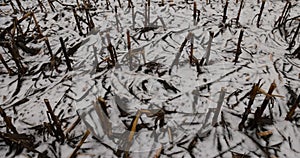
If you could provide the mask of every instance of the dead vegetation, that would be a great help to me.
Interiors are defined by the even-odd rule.
[[[67,73],[73,71],[73,56],[81,45],[82,41],[70,45],[68,37],[54,37],[59,40],[60,48],[54,50],[47,34],[47,29],[40,26],[43,21],[36,17],[37,12],[25,7],[24,2],[19,0],[14,1],[10,0],[6,3],[11,6],[12,14],[21,14],[21,18],[14,17],[9,26],[1,28],[0,39],[0,45],[3,50],[0,55],[0,59],[5,70],[0,69],[2,75],[16,76],[17,85],[13,96],[18,94],[26,77],[34,77],[39,74],[38,78],[49,78],[49,83],[57,77],[62,77],[61,82],[73,80]],[[18,155],[22,153],[33,153],[41,157],[61,156],[56,143],[67,145],[74,149],[69,158],[76,157],[80,152],[85,153],[88,149],[80,149],[87,139],[93,139],[90,135],[91,131],[87,130],[78,134],[73,131],[83,122],[76,112],[70,116],[64,116],[67,112],[63,110],[59,112],[54,110],[59,106],[68,106],[63,101],[54,106],[50,104],[51,100],[44,98],[44,109],[49,120],[26,129],[29,134],[23,132],[21,128],[16,128],[14,124],[14,118],[5,112],[27,102],[28,98],[24,97],[17,102],[0,105],[1,124],[0,139],[9,149],[6,155]],[[237,90],[228,95],[226,90],[222,87],[216,108],[209,109],[208,113],[213,115],[212,120],[207,114],[205,120],[211,120],[200,129],[198,134],[192,138],[185,137],[181,140],[173,140],[174,131],[168,128],[168,140],[173,146],[177,146],[185,150],[194,158],[197,145],[213,132],[205,132],[205,127],[212,125],[216,129],[220,127],[225,131],[233,127],[224,115],[222,109],[224,99],[228,100],[232,97],[236,97],[237,103],[228,108],[233,109],[245,102],[245,110],[241,113],[230,113],[239,118],[238,130],[253,142],[267,157],[277,156],[278,148],[286,139],[275,146],[268,147],[263,145],[262,140],[269,143],[269,139],[273,134],[272,130],[267,130],[267,125],[274,125],[273,113],[272,106],[275,100],[284,97],[273,93],[277,86],[275,82],[270,83],[269,91],[263,90],[261,78],[257,83],[253,83],[250,91],[241,96],[242,90]],[[148,67],[144,72],[154,72],[160,77],[168,74],[164,71],[159,69],[158,63],[146,62],[145,52],[134,50],[134,44],[142,40],[151,41],[154,37],[147,37],[147,33],[160,29],[167,29],[163,18],[151,19],[151,5],[170,5],[176,9],[176,2],[163,0],[155,3],[149,0],[145,4],[145,13],[134,12],[135,2],[130,0],[126,1],[118,1],[119,6],[112,6],[110,0],[105,0],[105,9],[115,13],[118,22],[117,11],[125,8],[133,12],[132,30],[128,30],[122,35],[125,36],[124,44],[128,52],[130,69],[135,71],[134,61],[137,55],[141,54],[144,62],[139,68]],[[211,49],[214,39],[227,29],[234,28],[228,20],[228,6],[233,4],[227,0],[223,2],[224,8],[220,21],[220,32],[216,33],[209,31],[209,37],[205,53],[202,58],[197,55],[195,49],[200,46],[195,42],[196,38],[193,32],[188,32],[179,45],[172,64],[168,71],[171,76],[173,70],[180,64],[179,60],[183,56],[185,48],[189,48],[187,52],[191,68],[195,69],[198,76],[206,72],[202,69],[211,65]],[[137,131],[144,129],[151,130],[156,130],[166,126],[166,118],[179,111],[171,111],[163,108],[154,110],[143,109],[137,110],[134,117],[120,108],[121,117],[125,117],[131,120],[130,125],[124,123],[128,131],[123,146],[114,152],[116,156],[131,157],[130,147]],[[55,8],[59,5],[73,13],[73,21],[76,26],[75,31],[79,36],[84,37],[91,33],[96,26],[94,20],[97,16],[97,5],[101,2],[88,0],[78,1],[73,4],[67,4],[59,0],[37,0],[38,11],[45,14],[49,12],[60,12]],[[279,17],[275,23],[273,32],[278,31],[288,44],[288,50],[295,50],[286,56],[300,59],[299,34],[300,23],[299,16],[290,17],[289,13],[293,6],[291,2],[287,1]],[[289,103],[279,106],[287,106],[288,112],[282,111],[285,120],[289,121],[299,128],[299,106],[300,96],[292,85],[285,85],[289,92],[285,97],[290,97]],[[97,64],[97,72],[102,72],[114,68],[120,60],[117,53],[118,47],[117,42],[111,39],[110,34],[106,34],[107,45],[106,50],[109,55]],[[99,97],[92,103],[107,137],[114,137],[109,116],[107,110],[106,97]],[[243,41],[246,31],[240,21],[244,1],[241,0],[236,17],[233,21],[240,31],[237,41],[234,59],[232,63],[237,64],[244,49]],[[239,153],[232,150],[239,147],[243,142],[238,143],[225,149],[222,146],[218,137],[216,142],[220,157],[229,151],[233,157],[251,157],[244,153]],[[193,8],[191,12],[194,26],[200,25],[201,7],[196,2],[184,1]],[[42,65],[31,66],[24,58],[30,56],[37,56],[42,54],[50,58]],[[168,149],[161,145],[154,153],[154,157],[167,156],[175,156],[179,153],[167,153]],[[266,1],[262,0],[260,4],[260,11],[257,18],[256,28],[260,28],[263,15],[266,11],[265,6]],[[179,88],[162,79],[158,81],[164,89],[177,93]],[[144,26],[140,28],[135,27],[135,17],[140,14],[144,16]],[[41,152],[37,148],[46,141],[51,148]],[[143,122],[142,115],[153,119],[153,126]],[[44,46],[35,47],[27,46],[31,43],[44,43]],[[209,89],[212,82],[199,88],[199,93],[205,89]],[[247,67],[247,63],[239,68],[220,77],[226,76],[238,71],[243,67]],[[62,100],[73,99],[69,96],[65,95]],[[47,87],[36,91],[48,91]],[[257,98],[261,95],[265,96],[263,100]],[[211,1],[206,0],[207,5],[211,5]],[[141,98],[142,102],[147,102],[146,98]],[[121,32],[121,22],[119,26],[118,32]],[[164,37],[173,36],[172,32]],[[130,91],[133,96],[137,97],[134,92]],[[287,76],[288,71],[281,73]],[[109,87],[106,96],[111,92]],[[273,150],[276,150],[275,155],[271,154]],[[113,150],[108,144],[106,148]],[[145,92],[148,88],[141,87]],[[106,145],[100,141],[99,145]],[[27,21],[24,27],[23,21]],[[178,99],[174,97],[168,100]],[[101,67],[104,63],[106,66]],[[297,23],[299,25],[291,25]],[[294,47],[298,44],[298,48]],[[65,91],[73,91],[69,89]]]

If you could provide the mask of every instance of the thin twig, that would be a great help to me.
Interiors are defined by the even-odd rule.
[[[214,115],[212,121],[212,126],[213,126],[217,125],[218,119],[218,117],[220,113],[221,109],[224,99],[226,91],[227,90],[223,87],[222,87],[220,92],[219,99],[217,104],[217,108],[215,110]]]
[[[66,63],[69,71],[70,71],[74,70],[72,69],[69,57],[67,53],[65,45],[62,37],[59,38],[60,41],[63,53],[66,60]]]
[[[260,14],[259,12],[258,17],[257,24],[256,25],[258,29],[260,25],[260,23],[259,25],[263,11],[266,0],[262,0],[262,4],[260,10]]]
[[[132,8],[133,6],[133,4],[131,0],[128,0],[128,8]]]
[[[293,49],[291,48],[295,45],[295,41],[298,34],[299,35],[300,24],[300,20],[297,22],[299,22],[298,26],[296,30],[292,39],[289,44],[288,50]]]
[[[238,62],[239,55],[242,53],[241,47],[242,37],[243,39],[243,34],[244,30],[242,28],[239,35],[239,37],[237,45],[236,55],[234,61],[232,62],[236,62],[234,63]]]
[[[240,16],[243,5],[244,1],[245,0],[241,0],[239,9],[236,19],[236,25],[240,24],[239,23]]]
[[[226,0],[224,9],[223,13],[223,17],[222,22],[224,25],[226,23],[227,15],[228,1],[229,0]]]
[[[80,23],[78,17],[77,13],[76,12],[75,8],[72,9],[75,20],[79,33],[80,36],[84,35],[83,34]]]
[[[23,13],[24,11],[24,9],[20,1],[18,0],[16,0],[18,6],[20,11]]]
[[[0,59],[2,63],[5,67],[9,75],[13,75],[14,73],[12,69],[8,66],[5,60],[1,54],[0,55]]]
[[[196,24],[197,10],[197,4],[194,0],[193,11],[193,22],[195,26]]]
[[[41,12],[47,11],[46,10],[46,8],[41,1],[42,0],[38,0],[39,5]]]
[[[262,115],[266,108],[270,100],[273,95],[272,94],[273,90],[274,91],[276,87],[275,81],[274,83],[273,81],[269,88],[267,95],[266,95],[264,100],[261,106],[262,107],[258,107],[254,114],[254,119],[253,124],[250,124],[249,127],[253,128],[257,126],[257,125],[260,121],[262,117]]]
[[[44,103],[45,103],[48,110],[49,115],[50,113],[51,118],[53,121],[57,131],[61,138],[61,141],[64,142],[65,136],[61,127],[61,124],[57,117],[54,113],[51,106],[49,101],[48,99],[44,99]]]
[[[205,65],[208,65],[209,61],[210,54],[211,50],[212,41],[214,36],[214,32],[210,31],[209,34],[209,38],[208,45],[206,50]]]
[[[65,132],[66,137],[68,138],[69,133],[79,124],[81,120],[80,116],[77,116],[77,119],[75,121]]]
[[[169,74],[171,74],[173,66],[177,65],[175,66],[178,66],[179,62],[179,59],[186,44],[189,39],[190,41],[191,36],[192,38],[192,34],[190,31],[182,43],[177,54],[176,55],[174,61],[173,61],[169,70]]]
[[[290,120],[291,121],[293,116],[295,113],[296,108],[299,106],[300,100],[300,94],[298,97],[294,102],[294,103],[287,114],[285,120]]]
[[[238,126],[240,131],[244,128],[245,125],[244,125],[247,120],[248,116],[251,112],[251,107],[257,94],[260,87],[260,79],[259,82],[253,85],[253,86],[249,95],[250,95],[250,98],[248,104],[246,109],[245,107],[245,113],[244,111],[242,119]]]
[[[14,134],[18,134],[18,133],[15,126],[12,124],[11,120],[12,118],[6,115],[5,111],[0,107],[0,115],[1,115],[3,119],[6,124],[7,130],[7,132],[9,128]]]
[[[49,55],[50,53],[50,57],[53,58],[53,53],[49,42],[48,37],[45,37],[45,42],[48,49]]]
[[[77,154],[78,151],[84,142],[87,138],[89,136],[90,132],[91,131],[87,130],[86,131],[83,137],[78,144],[72,153],[69,157],[70,158],[75,158]]]

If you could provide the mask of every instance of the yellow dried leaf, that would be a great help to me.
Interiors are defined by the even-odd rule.
[[[257,134],[262,137],[263,136],[267,136],[272,134],[274,133],[270,130],[268,131],[258,132]]]

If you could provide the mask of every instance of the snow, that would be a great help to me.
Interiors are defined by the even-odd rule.
[[[294,48],[290,51],[286,50],[292,37],[285,40],[277,30],[273,30],[275,22],[281,14],[286,2],[271,0],[266,1],[260,27],[257,29],[255,14],[259,13],[260,3],[245,1],[240,18],[240,27],[229,21],[236,17],[240,4],[229,0],[226,26],[221,26],[224,2],[214,1],[207,5],[205,1],[197,1],[197,6],[200,11],[200,21],[194,26],[193,19],[193,5],[182,1],[175,1],[175,6],[168,5],[158,6],[158,1],[151,1],[149,23],[153,30],[140,34],[146,23],[144,16],[145,6],[144,1],[133,1],[135,8],[127,8],[127,1],[123,3],[123,8],[118,8],[118,14],[114,13],[112,8],[105,10],[106,2],[98,1],[94,11],[90,11],[96,27],[85,37],[80,36],[71,10],[55,2],[56,12],[52,12],[45,0],[46,13],[41,12],[35,1],[21,1],[25,8],[32,8],[44,35],[48,37],[53,53],[60,49],[59,37],[63,37],[68,48],[81,41],[81,47],[71,57],[73,71],[68,71],[63,54],[60,52],[55,56],[62,60],[58,68],[62,73],[50,69],[49,63],[50,59],[47,48],[42,40],[38,43],[30,43],[30,46],[43,48],[37,55],[31,56],[21,51],[24,64],[33,72],[21,77],[22,81],[21,89],[15,92],[18,82],[18,75],[10,76],[5,73],[1,74],[0,96],[1,106],[9,116],[13,117],[13,123],[21,133],[36,134],[30,127],[49,122],[43,100],[48,98],[56,114],[62,113],[62,117],[71,117],[63,124],[66,131],[68,124],[74,122],[78,112],[82,120],[72,133],[75,136],[81,136],[87,128],[97,140],[90,136],[82,146],[78,157],[109,156],[114,156],[114,152],[102,144],[109,145],[112,149],[128,150],[128,141],[130,130],[125,124],[130,125],[140,110],[158,111],[162,109],[176,113],[164,114],[164,126],[154,129],[156,116],[152,117],[142,114],[137,124],[145,124],[152,129],[143,128],[135,133],[129,149],[131,157],[152,157],[161,146],[165,149],[160,157],[168,157],[175,152],[175,157],[212,157],[220,155],[228,157],[234,152],[255,157],[266,156],[266,154],[254,141],[268,148],[269,154],[278,157],[297,157],[299,142],[299,121],[295,120],[291,122],[284,120],[289,109],[287,105],[292,96],[285,86],[289,86],[299,96],[300,80],[300,60],[286,56],[296,49],[300,42],[300,35],[297,36]],[[238,131],[238,125],[247,105],[248,97],[236,104],[261,78],[263,84],[261,88],[267,92],[270,85],[273,81],[278,85],[273,94],[284,96],[274,98],[270,109],[265,109],[264,116],[273,115],[274,124],[264,126],[264,130],[273,132],[267,143],[252,130]],[[194,56],[199,60],[206,56],[209,39],[209,30],[214,32],[208,64],[200,67],[202,73],[198,74],[196,67],[190,65],[189,57],[191,41],[187,41],[181,53],[179,50],[185,38],[192,33],[194,37]],[[41,152],[48,151],[50,158],[62,151],[60,157],[68,157],[72,152],[74,147],[65,143],[56,145],[57,152],[52,153],[47,147],[56,139],[49,135],[44,142],[42,135],[35,138],[42,144],[36,149]],[[95,106],[101,106],[96,103],[98,97],[106,97],[108,119],[111,124],[112,136],[105,134],[106,125],[101,122],[99,112],[105,115],[103,109],[96,113]],[[107,62],[98,63],[109,58],[107,34],[116,50],[118,61],[114,67],[98,72],[97,67],[107,67]],[[12,11],[9,5],[1,6],[1,28],[8,27],[13,16],[9,16]],[[218,119],[219,125],[215,127],[211,125],[217,106],[222,87],[226,88],[225,96]],[[234,63],[236,45],[241,28],[244,30],[241,53],[238,63]],[[261,105],[266,95],[260,94],[255,98],[249,117],[253,118],[253,112]],[[290,17],[298,16],[300,11],[299,2],[293,0]],[[15,68],[15,64],[5,48],[2,54],[9,66]],[[132,50],[127,50],[126,30],[130,30]],[[189,152],[189,145],[195,136],[202,137]],[[298,25],[296,20],[286,29],[293,33]],[[29,100],[18,107],[11,105],[24,98]],[[129,116],[121,117],[120,108],[125,110]],[[76,5],[76,1],[68,0],[63,3]],[[237,90],[241,91],[235,97],[229,95]],[[77,14],[85,18],[85,13],[77,10]],[[22,22],[23,29],[27,27],[28,20]],[[1,72],[7,71],[2,63],[0,67]],[[118,6],[118,2],[111,2],[111,7]],[[23,14],[13,14],[19,19]],[[7,146],[1,152],[4,157]],[[22,155],[29,154],[23,150]],[[85,33],[87,26],[83,24]],[[299,107],[295,114],[299,115]],[[225,119],[221,122],[221,115]],[[164,76],[159,74],[165,72]]]

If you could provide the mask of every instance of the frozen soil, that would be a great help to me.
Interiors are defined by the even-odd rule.
[[[194,17],[194,1],[186,1],[151,1],[149,6],[145,1],[133,1],[130,8],[127,1],[81,1],[69,0],[45,1],[20,1],[21,6],[15,1],[0,1],[1,56],[0,73],[0,157],[177,157],[297,157],[300,152],[299,110],[300,80],[300,38],[299,34],[300,18],[300,5],[298,1],[290,1],[266,0],[258,28],[257,21],[262,5],[261,1],[243,3],[239,21],[235,22],[242,1],[229,1],[225,20],[223,16],[226,2],[215,0],[209,2],[196,0],[197,10]],[[243,35],[238,59],[235,63],[239,35],[243,30]],[[249,113],[242,128],[239,126],[248,107]],[[266,102],[267,107],[260,116],[256,113]],[[294,104],[296,108],[289,119],[285,119]],[[251,94],[256,84],[259,89],[256,95]],[[276,84],[275,90],[268,94],[270,86]],[[91,132],[86,139],[82,139],[87,131]],[[211,33],[215,33],[210,44]],[[250,107],[251,96],[255,96]],[[67,49],[64,53],[62,42]],[[281,14],[285,8],[287,14]],[[211,47],[208,59],[208,47]],[[48,38],[50,45],[45,44]],[[81,139],[83,143],[78,149]]]

